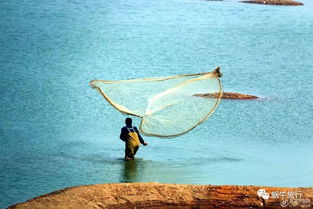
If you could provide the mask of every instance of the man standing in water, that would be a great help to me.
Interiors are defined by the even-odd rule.
[[[121,129],[120,139],[124,141],[126,146],[125,147],[125,160],[133,160],[137,151],[138,151],[141,142],[144,146],[148,145],[143,139],[140,135],[138,129],[134,126],[132,126],[132,119],[130,118],[126,118],[125,122],[126,126]]]

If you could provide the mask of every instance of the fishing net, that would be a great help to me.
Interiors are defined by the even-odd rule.
[[[140,131],[143,135],[162,137],[172,137],[184,134],[191,130],[204,121],[215,111],[222,97],[222,86],[219,78],[221,74],[218,67],[214,71],[202,73],[151,78],[146,78],[116,81],[98,80],[94,80],[90,82],[91,87],[96,89],[110,104],[122,113],[139,117],[141,118]]]

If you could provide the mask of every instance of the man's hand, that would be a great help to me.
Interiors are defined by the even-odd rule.
[[[144,142],[143,144],[144,146],[148,145],[148,143]]]

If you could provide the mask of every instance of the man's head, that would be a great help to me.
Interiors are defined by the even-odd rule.
[[[126,118],[125,121],[126,126],[132,126],[132,119],[130,118]]]

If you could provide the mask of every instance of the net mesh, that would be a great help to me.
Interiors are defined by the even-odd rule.
[[[205,121],[214,111],[217,107],[222,97],[222,86],[219,78],[221,74],[218,67],[211,72],[163,77],[135,79],[118,81],[94,80],[90,82],[91,87],[96,89],[111,105],[121,112],[125,114],[136,116],[141,118],[140,131],[143,135],[162,137],[175,137],[186,133]],[[214,95],[205,97],[201,95]]]

